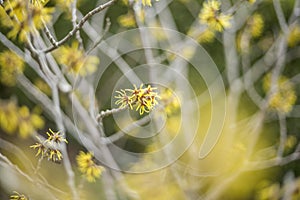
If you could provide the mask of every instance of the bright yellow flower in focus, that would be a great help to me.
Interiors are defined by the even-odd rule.
[[[221,3],[215,0],[208,0],[208,1],[203,3],[203,7],[199,15],[200,22],[203,24],[206,24],[210,29],[215,30],[221,32],[226,28],[229,28],[231,24],[230,23],[231,17],[232,16],[221,13],[220,9],[221,5]]]
[[[294,86],[286,77],[282,76],[280,76],[277,82],[277,90],[273,92],[271,90],[271,95],[269,99],[269,104],[270,108],[277,110],[279,112],[285,113],[289,113],[292,109],[294,104],[295,104],[297,98]],[[271,84],[272,78],[271,74],[267,74],[263,81],[263,88],[265,92],[269,92],[271,88]]]
[[[290,47],[295,47],[300,41],[300,27],[297,25],[293,27],[292,28],[290,31],[290,33],[287,40],[289,48]]]
[[[135,87],[134,85],[134,89],[129,89],[118,91],[116,92],[120,95],[114,97],[118,100],[114,103],[120,106],[118,107],[120,108],[124,108],[128,106],[132,109],[135,107],[137,112],[139,110],[140,115],[144,114],[144,112],[148,113],[158,104],[157,100],[161,98],[160,97],[155,91],[157,88],[152,87],[148,84],[147,88],[143,88],[143,84],[141,84],[140,88]]]
[[[93,160],[93,155],[91,152],[85,153],[82,151],[80,151],[76,158],[79,170],[83,173],[84,177],[90,182],[95,182],[96,178],[99,178],[100,176],[103,172],[105,170],[104,167],[97,165]]]
[[[1,53],[0,54],[0,82],[5,85],[10,86],[14,86],[16,82],[16,75],[23,72],[24,68],[24,63],[22,59],[17,55],[11,51],[5,51]]]
[[[96,70],[98,63],[99,65],[99,61],[98,57],[94,56],[86,56],[84,52],[83,51],[79,49],[79,45],[77,42],[73,42],[71,46],[63,46],[56,51],[56,56],[59,64],[64,65],[67,70],[68,71],[72,73],[78,74],[82,76],[84,76],[92,73]]]

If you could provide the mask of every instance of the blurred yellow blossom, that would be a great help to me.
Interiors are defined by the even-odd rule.
[[[99,178],[103,171],[105,170],[104,167],[97,165],[93,160],[93,155],[91,152],[85,153],[82,151],[80,151],[76,158],[79,170],[83,173],[84,177],[90,182],[95,182],[96,178]]]
[[[215,32],[211,30],[208,27],[207,29],[203,31],[203,32],[199,34],[197,38],[196,38],[199,43],[209,43],[214,41],[215,36]]]
[[[9,102],[0,102],[0,128],[4,130],[6,133],[11,134],[16,132],[23,138],[25,138],[32,134],[33,134],[33,132],[44,127],[44,121],[42,117],[41,117],[37,114],[29,111],[29,107],[23,106],[19,108],[16,104],[15,102],[11,101]]]
[[[13,192],[15,193],[10,196],[10,200],[28,200],[28,198],[26,196],[15,191]]]
[[[300,28],[297,24],[296,26],[292,27],[289,34],[287,42],[288,42],[288,45],[289,47],[293,47],[297,45],[300,41]]]
[[[36,6],[43,6],[49,2],[49,0],[32,0],[32,4]]]
[[[152,4],[151,0],[135,0],[135,2],[142,2],[143,6],[152,6]],[[160,0],[155,0],[158,1]]]
[[[263,82],[263,88],[265,92],[271,92],[269,100],[269,104],[270,108],[277,110],[279,112],[285,113],[289,113],[292,109],[295,103],[297,98],[294,86],[286,77],[282,76],[279,77],[277,83],[277,87],[275,91],[269,91],[272,89],[271,84],[272,78],[271,74],[267,74],[264,79]]]
[[[180,107],[180,103],[178,97],[173,94],[172,90],[168,89],[166,89],[162,91],[160,95],[161,97],[161,103],[164,107],[164,111],[165,111],[167,115],[171,115],[177,112]]]
[[[156,92],[153,92],[158,88],[154,88],[149,85],[145,88],[143,88],[143,84],[141,84],[140,88],[135,87],[134,85],[134,89],[129,89],[118,91],[116,92],[120,95],[114,97],[118,99],[115,103],[118,105],[120,104],[119,108],[124,108],[128,105],[132,110],[134,106],[136,109],[136,112],[138,109],[141,116],[144,112],[148,113],[153,109],[156,104],[158,104],[157,99],[161,98],[160,97]]]
[[[122,26],[128,28],[135,27],[136,25],[136,23],[135,18],[133,14],[129,12],[130,13],[128,13],[124,15],[119,16],[118,19],[118,23]]]
[[[9,134],[16,132],[18,125],[18,116],[17,111],[18,109],[16,103],[12,102],[0,102],[0,128],[5,132]]]
[[[70,9],[71,5],[71,3],[74,1],[72,0],[55,0],[55,5],[61,9],[65,11]]]
[[[59,64],[64,65],[68,72],[70,72],[84,76],[92,73],[96,70],[97,66],[99,63],[99,59],[95,56],[86,56],[84,52],[83,51],[79,49],[79,45],[77,42],[73,42],[71,46],[63,46],[56,51],[55,54],[57,58]]]
[[[23,72],[24,68],[24,63],[22,59],[17,55],[13,52],[8,50],[7,51],[1,52],[0,55],[0,82],[8,86],[14,86],[16,82],[16,75]]]
[[[256,1],[257,0],[247,0],[250,4],[254,4]]]
[[[38,115],[34,113],[30,113],[29,108],[25,106],[21,106],[18,111],[19,121],[19,130],[18,130],[21,137],[25,138],[32,134],[35,130],[40,129],[44,127],[44,120]]]
[[[34,84],[40,91],[49,96],[50,96],[52,92],[50,87],[48,86],[46,82],[41,79],[36,79],[34,83]]]
[[[220,6],[221,8],[221,4],[219,1],[215,0],[209,0],[203,3],[203,7],[199,15],[200,22],[203,24],[206,24],[210,29],[215,30],[221,32],[226,28],[229,28],[231,24],[230,23],[231,17],[232,16],[221,13]]]
[[[252,15],[248,21],[248,25],[249,31],[253,38],[257,38],[257,37],[261,36],[264,26],[264,22],[263,18],[261,14],[255,13],[253,16]]]
[[[9,16],[2,20],[2,24],[4,24],[11,29],[7,35],[9,38],[16,39],[18,38],[20,42],[26,42],[27,33],[33,32],[35,29],[39,30],[43,28],[43,23],[47,23],[51,21],[52,17],[51,15],[54,11],[54,8],[48,8],[38,5],[38,2],[45,3],[45,1],[34,1],[33,4],[27,5],[26,1],[20,0],[14,0],[10,1],[5,1],[4,5],[4,9]]]

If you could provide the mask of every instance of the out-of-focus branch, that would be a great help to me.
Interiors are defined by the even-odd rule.
[[[76,32],[82,28],[86,21],[94,15],[103,10],[109,7],[114,4],[117,0],[111,0],[106,3],[101,5],[100,5],[85,15],[73,29],[61,40],[57,42],[56,43],[54,46],[48,48],[43,50],[44,53],[48,53],[56,49],[63,44],[75,34]]]
[[[286,119],[285,115],[282,113],[278,113],[279,122],[280,128],[280,137],[278,150],[277,155],[277,157],[282,157],[284,152],[285,143],[287,138],[287,134]]]
[[[281,7],[279,0],[273,0],[273,3],[277,18],[279,22],[280,27],[284,33],[285,34],[287,34],[289,30],[288,27],[287,23],[286,23],[284,14]]]

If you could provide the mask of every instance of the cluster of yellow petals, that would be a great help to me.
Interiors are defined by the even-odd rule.
[[[93,155],[91,152],[85,153],[82,151],[80,151],[76,158],[79,170],[85,177],[89,182],[95,182],[97,177],[98,179],[102,173],[104,170],[105,169],[101,166],[96,164],[93,160]]]
[[[220,9],[221,5],[222,4],[218,1],[214,0],[209,0],[203,3],[203,7],[200,12],[199,17],[201,23],[207,25],[210,29],[221,32],[226,28],[229,28],[231,24],[230,25],[231,16],[226,14],[221,13]]]
[[[14,86],[16,82],[16,77],[18,74],[23,72],[24,68],[24,63],[22,59],[12,51],[7,50],[5,51],[0,53],[0,82],[5,85],[8,86]]]
[[[46,133],[48,137],[45,141],[43,141],[38,137],[37,136],[38,142],[35,144],[30,146],[30,148],[37,149],[37,151],[36,156],[42,155],[41,156],[41,158],[47,157],[47,159],[53,162],[58,163],[62,160],[63,156],[61,152],[58,148],[61,143],[68,143],[68,142],[59,131],[57,132],[52,131],[54,130],[49,129],[49,132],[46,132]]]
[[[43,7],[43,5],[46,2],[41,0],[39,1],[33,1],[33,4],[28,4],[29,1],[19,0],[4,1],[4,11],[6,12],[1,11],[1,20],[2,24],[10,29],[7,35],[9,38],[16,39],[18,38],[21,43],[26,41],[27,34],[32,33],[36,30],[40,30],[44,27],[44,23],[49,23],[52,19],[52,13],[54,12],[54,8]]]
[[[161,100],[160,100],[162,105],[164,106],[164,110],[168,116],[169,116],[177,112],[180,107],[180,102],[178,98],[178,97],[173,94],[172,90],[168,89],[163,90],[160,95],[161,96]]]
[[[298,43],[299,45],[300,39],[300,26],[298,25],[296,25],[290,28],[290,32],[288,36],[287,43],[288,41],[288,46],[291,47],[295,47]]]
[[[15,102],[11,101],[7,102],[2,102],[1,100],[0,105],[0,128],[5,132],[9,134],[16,133],[17,133],[23,138],[25,138],[33,134],[33,132],[44,127],[44,120],[38,114],[30,112],[28,107],[24,106],[20,107],[17,106]]]
[[[270,108],[277,110],[278,112],[285,113],[289,113],[292,109],[295,103],[297,98],[294,86],[286,77],[282,76],[279,77],[277,83],[277,87],[273,90],[275,91],[269,91],[273,89],[271,86],[272,82],[272,78],[271,74],[267,74],[264,79],[263,82],[263,87],[266,93],[267,92],[271,92],[269,100],[269,104]]]
[[[249,32],[253,38],[257,38],[257,37],[261,36],[264,26],[264,20],[261,14],[256,13],[250,17],[248,21],[248,24]]]
[[[62,65],[66,68],[68,72],[74,73],[83,76],[93,73],[97,68],[97,64],[98,65],[100,61],[99,61],[98,57],[94,56],[89,56],[85,55],[84,51],[79,49],[79,45],[77,42],[73,42],[71,46],[63,46],[58,49],[55,53],[58,63]]]
[[[121,108],[130,107],[131,109],[136,108],[136,112],[138,109],[141,116],[144,112],[149,113],[154,107],[154,106],[158,104],[157,100],[161,97],[154,91],[158,88],[154,88],[149,85],[145,88],[143,88],[143,84],[141,84],[140,88],[135,87],[134,85],[134,89],[129,89],[118,91],[116,92],[120,95],[114,97],[118,99],[115,103]]]

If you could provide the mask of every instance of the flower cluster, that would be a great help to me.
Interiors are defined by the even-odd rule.
[[[255,13],[254,15],[249,18],[248,23],[248,28],[249,32],[253,38],[257,38],[257,37],[261,36],[264,26],[264,22],[263,18],[261,14]]]
[[[92,73],[96,70],[97,66],[99,63],[99,59],[95,56],[86,56],[84,52],[83,51],[79,49],[79,44],[75,41],[70,47],[68,46],[63,46],[56,51],[56,55],[58,63],[62,65],[66,68],[68,72],[70,72],[84,76],[88,74]],[[65,56],[60,56],[63,55]]]
[[[298,25],[294,25],[296,26],[291,27],[290,32],[288,36],[287,42],[288,42],[289,47],[295,47],[298,43],[299,45],[300,39],[300,26]]]
[[[135,86],[134,85],[134,89],[127,89],[116,92],[120,95],[114,97],[118,99],[115,103],[121,108],[130,107],[132,110],[135,106],[136,112],[138,109],[141,116],[144,112],[149,113],[154,107],[154,106],[158,104],[157,99],[161,98],[160,97],[157,92],[154,91],[158,88],[154,88],[149,85],[145,88],[143,88],[143,84],[141,84],[139,89]]]
[[[23,72],[24,68],[24,63],[22,59],[17,55],[11,51],[7,51],[9,50],[0,53],[0,82],[5,85],[10,86],[14,86],[16,82],[16,75]]]
[[[1,20],[3,25],[11,30],[10,31],[7,36],[13,39],[18,38],[20,42],[26,41],[27,33],[34,33],[35,30],[40,30],[44,27],[44,23],[49,23],[52,18],[52,13],[54,12],[54,8],[47,8],[42,6],[46,2],[45,0],[39,1],[33,1],[33,4],[28,5],[27,1],[21,0],[13,0],[9,1],[4,1],[4,7],[5,13],[1,12]]]
[[[59,131],[57,132],[55,132],[50,129],[49,128],[49,132],[46,132],[46,133],[48,137],[47,139],[43,141],[38,137],[37,137],[39,141],[35,144],[30,146],[30,148],[37,149],[37,151],[36,156],[37,156],[41,155],[41,159],[42,158],[46,157],[53,162],[58,163],[62,160],[63,156],[61,152],[57,147],[62,143],[68,143],[67,141]]]
[[[221,13],[220,9],[221,5],[221,3],[216,0],[209,0],[203,3],[203,7],[199,15],[199,18],[201,23],[206,25],[212,30],[222,32],[225,28],[229,28],[230,26],[230,21],[231,17],[232,16]]]
[[[81,151],[80,151],[76,158],[79,170],[82,172],[86,179],[90,182],[95,182],[96,178],[99,178],[103,171],[104,171],[104,167],[100,166],[95,163],[93,159],[93,155],[91,152],[85,153]]]
[[[169,116],[177,112],[180,107],[180,103],[177,97],[173,94],[172,90],[168,89],[165,89],[161,94],[161,101],[164,106],[164,110],[168,116]]]
[[[294,104],[295,104],[297,98],[294,86],[286,77],[282,76],[281,75],[278,79],[277,83],[277,87],[275,91],[271,91],[271,94],[269,100],[269,104],[270,108],[277,110],[279,112],[285,113],[289,113],[292,109]],[[271,74],[267,74],[264,79],[263,84],[263,89],[266,91],[264,92],[268,92],[272,89],[271,84],[272,78]]]
[[[13,192],[15,193],[10,196],[10,200],[28,200],[28,198],[26,196],[15,191]]]
[[[0,128],[5,132],[9,134],[15,133],[16,132],[23,138],[25,138],[32,134],[33,134],[33,132],[44,127],[44,120],[37,114],[33,112],[30,112],[29,108],[25,106],[18,107],[14,101],[5,102],[0,101]]]

